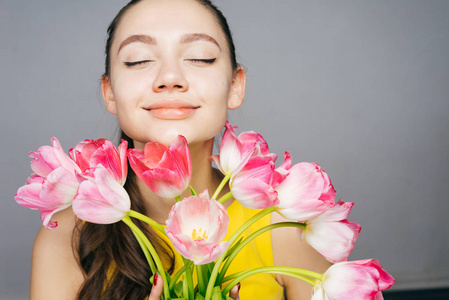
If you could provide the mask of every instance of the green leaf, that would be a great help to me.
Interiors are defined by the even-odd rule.
[[[171,277],[169,273],[167,272],[165,272],[167,280],[167,284],[170,285],[171,281]]]
[[[174,287],[174,292],[178,297],[182,297],[184,296],[183,293],[183,283],[184,282],[180,281],[176,283]]]
[[[212,291],[212,295],[211,299],[214,300],[223,300],[223,296],[221,292],[221,290],[219,286],[215,286],[217,287],[214,287]]]
[[[205,299],[199,292],[197,293],[196,294],[194,300],[204,300]]]

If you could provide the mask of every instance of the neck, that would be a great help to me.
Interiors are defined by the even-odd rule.
[[[207,188],[210,196],[214,193],[221,181],[223,176],[220,172],[212,167],[210,159],[209,159],[212,154],[214,140],[212,139],[201,143],[191,144],[190,143],[189,148],[192,164],[192,176],[190,184],[199,193]],[[172,206],[176,203],[175,199],[167,199],[159,197],[152,192],[140,179],[136,178],[138,186],[146,206],[147,215],[151,218],[160,223],[164,223],[167,218]],[[181,198],[189,197],[191,194],[189,188],[181,194]],[[220,194],[220,197],[229,191],[229,187],[225,187]],[[225,207],[229,206],[232,201],[227,201]]]

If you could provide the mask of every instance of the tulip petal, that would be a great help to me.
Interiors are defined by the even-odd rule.
[[[146,143],[144,151],[135,149],[128,150],[128,156],[130,165],[138,177],[155,193],[159,196],[165,198],[174,198],[180,195],[188,187],[191,177],[192,167],[187,142],[184,137],[178,136],[169,147],[159,143]]]
[[[155,193],[161,197],[169,199],[180,195],[185,188],[186,184],[182,181],[180,181],[178,174],[168,169],[151,169],[153,170],[148,170],[142,173],[142,181]]]
[[[120,157],[120,161],[122,178],[120,182],[121,185],[123,186],[125,183],[127,176],[128,169],[127,154],[128,143],[127,141],[122,139],[120,144],[118,147],[118,149]]]
[[[252,131],[246,131],[248,132],[243,132],[238,136],[238,140],[241,142],[243,149],[245,149],[243,154],[244,156],[250,153],[254,147],[256,143],[259,147],[260,152],[262,155],[266,155],[270,154],[270,153],[268,145],[263,137],[259,133]]]
[[[144,160],[144,151],[140,149],[128,149],[127,153],[130,165],[136,174],[139,178],[144,171],[148,169],[147,165],[145,165]]]
[[[47,207],[44,202],[40,199],[40,193],[42,189],[42,183],[29,183],[19,188],[15,197],[16,202],[20,205],[33,209],[43,209]]]
[[[304,234],[306,241],[329,261],[335,263],[335,262],[346,261],[350,253],[353,249],[361,227],[357,223],[353,223],[346,221],[342,221],[340,222],[334,222],[330,223],[326,222],[308,224]]]
[[[309,219],[316,217],[334,205],[334,199],[332,196],[333,187],[328,177],[323,175],[322,169],[315,163],[299,163],[290,168],[288,176],[274,189],[278,192],[278,198],[280,202],[277,208],[278,212],[286,218],[292,220],[304,222]]]
[[[275,169],[272,177],[272,181],[271,186],[276,187],[285,180],[285,179],[290,173],[290,169],[292,165],[292,159],[289,153],[285,151],[284,157],[284,161],[279,167]]]
[[[207,244],[205,244],[201,243],[197,245],[196,250],[196,256],[194,256],[193,260],[195,265],[201,265],[209,263],[214,261],[220,257],[223,252],[228,248],[230,243],[227,241],[223,241],[218,244],[212,247],[212,248]]]
[[[56,206],[67,203],[70,204],[76,194],[79,184],[76,179],[75,174],[71,174],[67,172],[64,168],[60,167],[51,172],[47,177],[42,186],[42,190],[40,194],[40,198],[45,201],[47,205],[52,206]]]
[[[104,140],[102,145],[96,149],[96,150],[92,155],[90,161],[90,167],[94,167],[100,164],[104,166],[114,177],[117,182],[121,182],[121,169],[122,169],[120,157],[118,152],[113,143],[108,140]]]
[[[149,168],[153,168],[157,167],[164,154],[168,151],[168,147],[161,143],[153,142],[155,143],[147,143],[145,146],[144,151],[145,155],[144,158],[144,162]]]
[[[73,209],[75,214],[81,219],[90,222],[100,224],[110,224],[120,221],[129,212],[131,204],[128,194],[124,189],[112,176],[104,166],[100,164],[93,172],[93,177],[87,177],[87,179],[81,182],[78,192],[73,201]]]
[[[185,171],[187,174],[191,174],[192,172],[191,158],[187,141],[184,136],[178,135],[176,139],[174,141],[170,146],[171,153],[175,154],[176,156],[176,162],[181,163],[182,161],[182,167],[178,168]]]
[[[205,264],[213,261],[221,255],[225,249],[229,246],[229,242],[221,242],[226,234],[229,221],[229,218],[223,205],[214,200],[209,199],[207,189],[198,196],[193,196],[183,199],[175,204],[169,214],[169,218],[166,222],[167,225],[165,229],[167,235],[172,242],[176,250],[184,257],[192,261],[196,264]]]
[[[283,201],[281,199],[285,199],[285,195],[280,193],[280,191],[276,189],[278,193],[279,203],[277,211],[283,216],[288,219],[300,222],[304,222],[317,216],[326,210],[330,208],[333,204],[328,202],[324,202],[320,200],[314,199],[309,199],[293,198],[291,202],[291,206],[284,208],[280,207],[280,205],[283,205]],[[296,204],[294,201],[297,200]]]
[[[53,230],[57,228],[58,224],[56,221],[52,222],[51,219],[54,214],[65,209],[71,205],[71,203],[64,206],[59,207],[53,210],[48,210],[42,209],[40,215],[41,219],[43,223],[43,226],[50,230]]]
[[[90,140],[87,139],[77,144],[75,148],[70,149],[69,153],[72,160],[74,160],[83,172],[90,168],[95,168],[99,164],[103,165],[114,178],[118,182],[122,185],[125,183],[127,175],[127,142],[123,139],[117,150],[112,142],[106,139]]]
[[[33,158],[33,160],[30,164],[32,170],[39,176],[46,177],[51,171],[59,166],[58,162],[54,156],[51,146],[42,146],[35,152],[29,152],[29,157]]]
[[[166,230],[167,237],[169,238],[177,252],[185,258],[186,258],[192,261],[194,260],[194,255],[193,257],[194,250],[194,246],[190,236],[182,234],[175,234],[171,232],[173,231],[168,231]]]
[[[313,290],[314,290],[313,293],[311,300],[330,300],[329,298],[324,291],[324,290],[322,287],[322,286],[321,282],[317,282],[314,287]]]
[[[230,174],[234,172],[238,168],[242,162],[246,157],[250,156],[250,153],[243,157],[243,148],[236,135],[234,132],[234,128],[226,121],[226,129],[223,136],[220,148],[220,165],[225,174]]]
[[[67,171],[72,172],[74,171],[81,172],[81,171],[74,161],[69,158],[65,153],[62,148],[59,142],[56,138],[52,137],[52,141],[53,151],[55,159],[60,163],[58,164],[67,170]]]
[[[210,157],[210,160],[214,162],[220,171],[224,174],[225,174],[225,172],[221,166],[220,160],[220,156],[218,155],[214,155]]]
[[[241,205],[248,208],[257,209],[261,209],[273,206],[278,204],[277,193],[271,186],[257,179],[251,178],[247,178],[242,184],[238,184],[234,187],[231,190],[234,197]]]
[[[385,271],[377,260],[371,259],[363,260],[347,262],[340,262],[333,265],[323,274],[322,288],[329,299],[369,299],[374,300],[379,299],[383,299],[382,295],[380,291],[390,288],[394,282],[394,278]]]
[[[320,215],[306,221],[306,230],[300,230],[301,236],[315,249],[329,261],[334,263],[337,262],[346,261],[350,253],[354,249],[354,244],[357,239],[361,229],[359,224],[350,222],[345,219],[352,209],[353,203],[349,202],[344,202],[340,200],[339,202]]]
[[[271,157],[267,156],[252,156],[239,172],[234,175],[231,179],[230,185],[231,191],[235,199],[241,203],[244,207],[261,209],[273,206],[278,204],[277,193],[270,184],[274,173],[274,163]]]

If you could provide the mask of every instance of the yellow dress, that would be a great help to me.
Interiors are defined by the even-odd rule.
[[[235,258],[229,268],[226,275],[230,275],[237,272],[260,267],[273,265],[273,257],[271,241],[271,232],[269,231],[257,237],[243,248]],[[274,274],[265,274],[252,275],[241,282],[240,299],[245,300],[280,300],[284,299],[283,288],[276,280]],[[236,200],[227,209],[230,219],[226,241],[230,238],[244,222],[261,210],[247,209],[240,205]],[[245,237],[249,235],[253,232],[265,226],[270,224],[270,215],[266,215],[250,227],[245,233]],[[175,269],[178,270],[182,265],[182,259],[180,255],[176,253],[176,262]]]

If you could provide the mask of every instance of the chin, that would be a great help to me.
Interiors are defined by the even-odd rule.
[[[138,143],[143,148],[147,142],[157,142],[169,146],[179,134],[185,137],[189,145],[200,144],[213,140],[216,135],[220,133],[224,126],[224,121],[222,126],[217,122],[212,125],[208,122],[204,122],[201,126],[182,123],[183,124],[177,124],[165,122],[162,124],[153,124],[150,130],[144,132],[140,131],[139,133],[135,132],[134,133],[140,135],[138,136],[130,134],[129,136],[135,141],[135,146],[139,148]]]
[[[183,135],[188,140],[184,133],[179,130],[172,128],[164,131],[160,134],[156,134],[158,135],[151,141],[161,143],[168,146],[173,142],[178,135]]]

